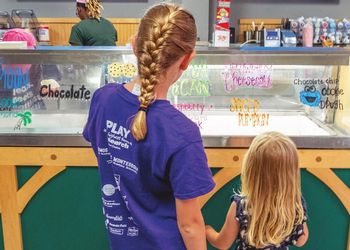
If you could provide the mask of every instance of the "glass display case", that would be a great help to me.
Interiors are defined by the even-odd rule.
[[[195,122],[201,131],[208,160],[216,186],[212,192],[199,198],[206,224],[221,227],[230,203],[231,191],[240,189],[239,176],[244,156],[254,136],[264,131],[276,130],[290,136],[297,143],[302,177],[302,193],[308,204],[310,238],[304,249],[350,249],[349,225],[350,203],[349,174],[350,144],[350,50],[342,48],[275,48],[246,47],[226,49],[197,48],[197,56],[183,75],[170,89],[168,98],[173,105]],[[120,48],[43,47],[36,50],[0,50],[0,215],[0,249],[43,249],[50,249],[54,246],[76,249],[108,249],[99,198],[100,194],[96,157],[81,134],[87,118],[90,101],[95,90],[106,84],[121,84],[129,81],[137,75],[136,59],[131,50]]]
[[[244,47],[227,49],[197,48],[197,56],[183,75],[170,89],[168,98],[173,105],[196,123],[200,129],[206,147],[247,147],[254,136],[264,131],[276,130],[292,137],[299,148],[350,148],[350,86],[350,73],[349,64],[350,50],[341,48],[291,48],[264,49],[257,47]],[[105,84],[115,83],[120,84],[130,81],[137,73],[136,59],[131,50],[116,48],[43,47],[36,50],[11,51],[7,50],[0,51],[1,68],[0,81],[0,146],[88,146],[81,135],[87,116],[91,98],[95,90]]]

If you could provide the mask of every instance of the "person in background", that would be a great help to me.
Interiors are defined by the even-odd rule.
[[[16,77],[6,77],[9,79],[16,80],[10,84],[19,86],[11,90],[11,98],[13,98],[12,105],[12,109],[17,110],[32,110],[34,109],[39,110],[46,109],[46,106],[40,94],[43,81],[50,85],[52,90],[58,90],[60,86],[58,82],[62,77],[60,72],[56,65],[26,64],[11,64],[7,65],[2,65],[3,77],[4,79],[6,74],[16,75]],[[27,42],[27,49],[31,50],[35,49],[37,42],[33,34],[23,29],[11,29],[4,33],[3,41],[23,41]],[[23,80],[29,81],[25,83]]]
[[[211,226],[206,226],[206,233],[209,243],[215,247],[221,249],[228,249],[236,239],[238,250],[253,250],[257,249],[272,250],[287,250],[289,245],[294,245],[300,247],[304,245],[308,239],[308,228],[306,222],[307,218],[305,202],[301,194],[300,175],[300,171],[298,165],[298,158],[296,146],[288,137],[276,132],[268,132],[257,136],[253,141],[248,151],[245,156],[243,163],[241,176],[242,186],[241,194],[236,194],[231,198],[232,202],[227,214],[225,223],[219,233],[214,230]]]
[[[115,46],[118,39],[117,32],[112,23],[101,16],[101,12],[102,6],[98,0],[77,0],[76,5],[76,15],[82,20],[77,24],[72,27],[69,43],[72,45],[81,46]]]
[[[42,74],[42,69],[40,65],[22,64],[10,64],[2,66],[2,70],[5,74],[16,75],[11,77],[7,77],[7,79],[18,80],[11,83],[12,86],[19,85],[11,90],[11,96],[13,99],[11,109],[16,110],[45,109],[45,105],[39,93],[40,87],[40,82]],[[3,37],[3,41],[23,41],[27,42],[27,49],[35,49],[36,44],[36,40],[33,34],[23,29],[11,29],[4,33]]]
[[[197,198],[211,191],[215,186],[207,161],[199,129],[190,119],[173,107],[166,97],[170,86],[178,80],[195,55],[196,29],[195,20],[189,12],[177,5],[163,3],[150,8],[141,20],[137,36],[133,41],[134,52],[137,58],[139,78],[125,84],[107,84],[95,92],[92,99],[88,119],[82,135],[90,142],[98,160],[102,191],[103,210],[110,241],[111,249],[116,250],[179,250],[183,249],[196,250],[206,249],[205,226]]]

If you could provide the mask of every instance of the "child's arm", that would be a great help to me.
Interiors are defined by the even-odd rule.
[[[308,228],[306,223],[303,223],[303,234],[299,236],[299,237],[295,245],[295,246],[300,247],[301,247],[307,242],[309,234]]]
[[[184,200],[176,199],[176,205],[177,221],[178,227],[184,241],[187,250],[206,250],[205,226],[200,207],[196,198],[190,199]]]
[[[239,223],[236,219],[236,202],[232,202],[227,214],[225,222],[220,232],[219,233],[214,230],[211,226],[206,226],[206,233],[207,239],[211,245],[219,249],[227,249],[232,245],[236,238],[238,234],[239,230]]]

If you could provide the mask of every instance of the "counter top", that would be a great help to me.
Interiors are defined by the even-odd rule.
[[[238,116],[226,113],[226,115],[211,115],[205,114],[203,121],[200,125],[200,129],[205,147],[224,148],[248,148],[255,135],[271,130],[282,132],[292,138],[295,142],[298,148],[341,149],[350,149],[350,137],[342,134],[340,131],[336,131],[332,128],[319,123],[302,114],[297,114],[285,116],[277,114],[270,116],[269,127],[249,127],[234,125],[238,123]],[[25,128],[15,133],[9,133],[6,129],[5,123],[0,124],[0,146],[36,146],[59,147],[86,147],[91,146],[81,135],[87,116],[86,114],[52,114],[49,121],[45,115],[33,114],[32,128]],[[16,122],[17,118],[11,118],[6,120],[7,124],[12,119],[12,123]],[[228,126],[228,124],[233,124],[233,126]]]
[[[277,48],[266,48],[258,46],[247,45],[242,47],[239,44],[233,45],[229,48],[217,48],[200,46],[196,47],[197,59],[202,59],[201,55],[215,55],[215,57],[210,57],[206,58],[206,63],[220,65],[229,63],[248,63],[278,65],[349,65],[350,48],[340,48],[336,47],[330,48],[317,47],[309,48],[302,47],[288,48],[281,47]],[[111,47],[99,46],[95,47],[77,46],[38,46],[37,50],[0,50],[0,56],[2,63],[30,63],[34,64],[66,63],[68,59],[71,64],[85,64],[107,63],[115,61],[115,56],[120,54],[122,56],[128,55],[133,56],[133,53],[130,47],[121,46]]]

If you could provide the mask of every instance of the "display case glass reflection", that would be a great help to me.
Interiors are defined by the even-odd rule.
[[[350,131],[346,121],[349,117],[349,99],[346,81],[349,81],[349,65],[342,63],[314,63],[289,64],[285,60],[279,63],[278,58],[271,63],[267,60],[262,63],[258,56],[245,61],[245,55],[240,55],[244,60],[240,61],[224,54],[206,53],[201,52],[182,76],[170,89],[168,98],[173,105],[196,123],[200,129],[203,136],[253,136],[264,131],[276,130],[291,136],[346,136]],[[81,134],[85,123],[91,98],[95,90],[103,85],[113,83],[120,84],[128,82],[137,75],[136,59],[129,51],[125,54],[119,51],[114,57],[112,53],[107,59],[95,60],[81,58],[77,55],[63,60],[52,56],[47,59],[35,60],[30,64],[28,60],[24,63],[5,63],[1,64],[0,85],[0,134]]]

